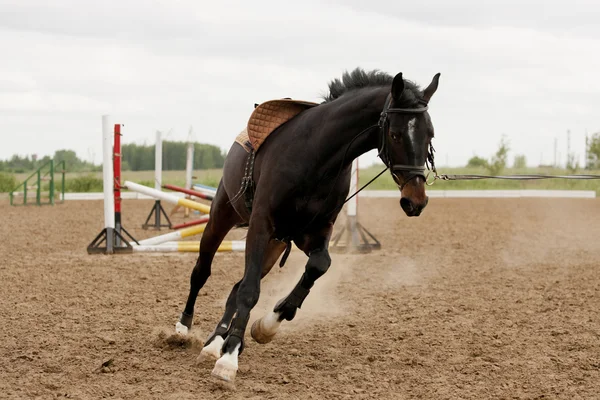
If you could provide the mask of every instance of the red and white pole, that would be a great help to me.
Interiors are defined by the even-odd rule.
[[[209,215],[206,215],[196,220],[191,221],[179,224],[180,225],[174,225],[173,228],[175,230],[181,229],[201,224],[207,223],[209,219]]]
[[[121,166],[122,162],[121,157],[121,124],[114,124],[113,165],[114,183],[114,197],[115,231],[117,232],[116,243],[117,247],[121,246],[121,230],[122,226],[121,219],[121,205],[122,201],[121,194]]]
[[[132,247],[122,235],[121,232],[127,234],[133,241],[138,242],[122,227],[121,218],[121,128],[120,124],[110,124],[110,118],[107,114],[102,116],[103,152],[103,184],[105,227],[87,247],[88,254],[101,254],[127,253],[132,251]],[[105,247],[101,246],[105,243]]]

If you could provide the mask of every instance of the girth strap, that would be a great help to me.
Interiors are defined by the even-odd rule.
[[[253,212],[252,211],[252,205],[254,197],[255,185],[253,179],[254,164],[255,158],[255,154],[254,150],[251,150],[248,156],[245,168],[244,175],[241,182],[239,191],[234,197],[230,199],[230,204],[236,201],[243,195],[244,197],[244,203],[249,213]]]

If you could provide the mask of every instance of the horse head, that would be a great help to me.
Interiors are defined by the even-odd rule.
[[[401,192],[400,204],[407,216],[419,216],[428,203],[425,187],[427,182],[426,171],[427,162],[433,169],[433,148],[431,142],[434,135],[434,128],[428,110],[428,103],[438,87],[440,73],[436,74],[428,87],[421,92],[405,88],[405,82],[400,72],[393,80],[391,89],[384,106],[379,123],[381,134],[379,149],[379,156],[390,170],[393,178]]]

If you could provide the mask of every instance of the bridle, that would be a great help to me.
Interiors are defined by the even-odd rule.
[[[342,173],[347,155],[353,143],[364,134],[370,132],[375,128],[379,128],[380,138],[380,142],[378,145],[378,156],[384,163],[386,168],[379,173],[350,196],[337,208],[330,211],[328,215],[339,211],[346,203],[374,181],[388,169],[389,169],[401,191],[406,184],[416,177],[423,177],[426,185],[431,186],[434,181],[439,178],[435,167],[434,158],[434,148],[430,142],[425,166],[421,166],[400,164],[391,164],[389,153],[389,147],[388,138],[389,128],[388,113],[421,114],[428,110],[428,103],[423,99],[417,100],[422,107],[416,108],[390,108],[391,100],[391,93],[387,98],[380,116],[378,123],[370,126],[357,134],[348,144],[344,153],[335,181],[337,183]],[[322,203],[321,208],[306,225],[303,231],[314,221],[321,211],[337,184],[334,184]],[[397,171],[402,172],[407,172],[409,176],[402,185],[397,183],[398,178],[396,174]],[[434,172],[435,179],[431,184],[427,182],[426,168]]]
[[[418,100],[420,107],[414,108],[390,108],[392,97],[388,95],[379,119],[378,125],[380,132],[380,142],[378,146],[378,155],[383,162],[390,171],[401,191],[406,184],[416,177],[422,177],[427,185],[427,178],[429,174],[425,175],[427,170],[432,170],[437,177],[434,159],[434,149],[431,143],[429,143],[429,148],[426,162],[426,166],[421,166],[401,164],[393,164],[389,153],[390,149],[389,138],[389,123],[388,114],[392,113],[405,114],[422,114],[428,110],[428,102],[423,99]],[[406,173],[409,176],[404,181],[402,185],[398,184],[399,179],[397,173]]]

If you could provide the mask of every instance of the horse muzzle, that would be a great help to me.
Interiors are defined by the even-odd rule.
[[[414,217],[419,216],[428,203],[428,198],[426,195],[423,202],[417,202],[408,197],[402,197],[400,200],[400,205],[403,210],[406,214],[406,215],[410,217]]]

